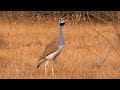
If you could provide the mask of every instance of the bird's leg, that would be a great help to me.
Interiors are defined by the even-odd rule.
[[[54,72],[53,65],[52,66],[52,74],[54,77]]]
[[[52,60],[52,74],[54,78],[54,60]]]
[[[45,74],[47,74],[47,66],[49,62],[49,60],[48,60],[45,65]]]

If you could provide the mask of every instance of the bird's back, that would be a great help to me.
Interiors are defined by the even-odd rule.
[[[51,42],[47,44],[44,50],[41,55],[39,60],[44,59],[49,55],[54,52],[58,50],[59,49],[59,45],[60,43],[58,39],[59,38],[54,38]]]

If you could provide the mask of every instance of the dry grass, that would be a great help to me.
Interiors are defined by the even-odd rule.
[[[111,78],[120,78],[120,73],[119,68],[120,64],[119,60],[120,56],[117,55],[113,47],[109,45],[109,44],[105,39],[100,36],[85,24],[69,25],[69,23],[65,23],[67,24],[63,27],[63,33],[65,40],[65,46],[61,54],[57,57],[55,65],[55,77],[52,77],[50,65],[50,63],[48,67],[48,72],[47,76],[44,72],[44,63],[40,68],[36,68],[38,59],[46,44],[52,40],[57,34],[57,22],[52,22],[50,21],[46,23],[37,23],[32,25],[28,23],[13,23],[1,22],[0,25],[0,78],[4,78],[4,79],[8,78],[31,79],[43,79],[54,78],[61,79],[65,78],[66,79],[72,78],[73,79],[78,79],[78,78],[82,79]],[[109,24],[110,25],[103,25],[95,24],[97,25],[90,24],[90,26],[94,28],[107,38],[115,47],[119,53],[118,38],[114,33],[110,33],[114,31],[113,27]]]

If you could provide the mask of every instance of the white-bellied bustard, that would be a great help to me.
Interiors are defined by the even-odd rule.
[[[47,44],[45,49],[42,53],[37,63],[37,69],[43,62],[47,61],[45,65],[45,73],[47,73],[47,66],[49,61],[52,61],[53,62],[52,67],[52,74],[54,77],[54,70],[53,70],[55,58],[60,54],[63,48],[64,44],[64,39],[62,33],[62,28],[67,20],[65,20],[65,14],[63,17],[59,19],[58,24],[58,36],[53,40],[49,43]]]

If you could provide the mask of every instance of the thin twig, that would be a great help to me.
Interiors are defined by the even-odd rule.
[[[90,49],[86,48],[84,49],[86,49],[94,54],[100,58],[103,59],[101,56],[91,51]]]
[[[86,13],[88,14],[89,13],[91,15],[105,22],[105,23],[108,22],[103,19],[89,12]],[[89,20],[91,19],[89,18],[88,18]]]
[[[89,27],[99,35],[105,39],[114,49],[119,56],[120,56],[120,55],[117,51],[113,44],[106,38],[101,34],[93,28],[89,26],[91,25],[87,24],[87,22],[85,22]]]
[[[99,66],[102,67],[105,62],[108,55],[110,51],[111,47],[110,43],[106,51],[106,53],[102,62]]]

